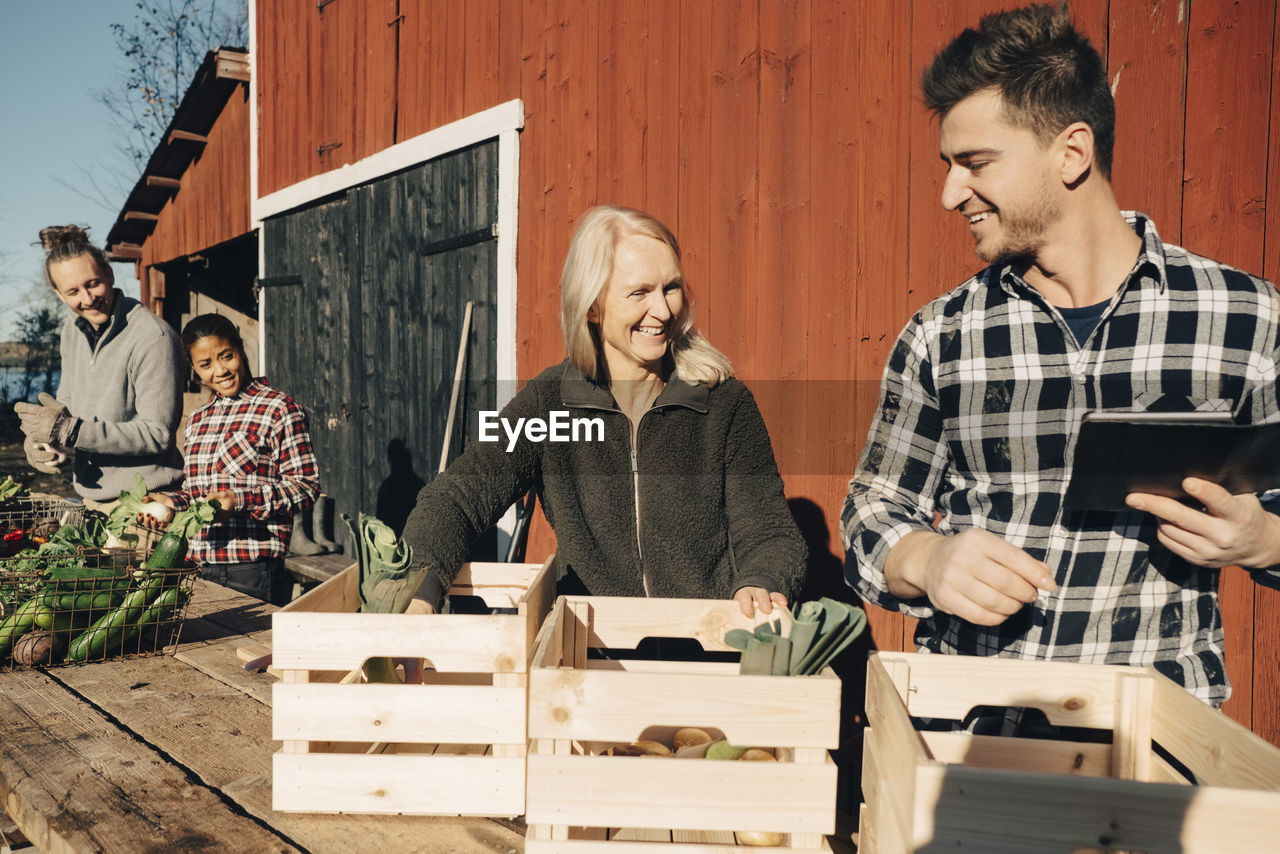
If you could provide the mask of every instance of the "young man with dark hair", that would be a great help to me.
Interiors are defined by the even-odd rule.
[[[841,516],[847,579],[867,601],[920,618],[916,642],[927,651],[1151,666],[1217,706],[1229,696],[1217,592],[1220,568],[1243,565],[1258,582],[1274,585],[1280,577],[1280,518],[1267,511],[1280,503],[1280,493],[1234,495],[1208,480],[1187,479],[1182,486],[1201,509],[1161,496],[1131,493],[1121,512],[1072,510],[1063,504],[1082,415],[1088,410],[1230,409],[1241,424],[1280,420],[1277,398],[1280,352],[1280,300],[1270,283],[1163,242],[1149,216],[1120,210],[1109,183],[1115,109],[1100,55],[1071,25],[1066,7],[1038,5],[987,16],[940,51],[921,78],[925,101],[939,118],[941,155],[948,168],[941,203],[966,218],[977,255],[991,266],[914,315],[888,358],[880,402]]]

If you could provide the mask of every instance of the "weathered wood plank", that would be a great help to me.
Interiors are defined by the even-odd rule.
[[[4,737],[0,744],[0,799],[23,833],[45,854],[84,852],[132,854],[139,851],[213,849],[232,839],[238,852],[286,852],[299,850],[283,836],[238,811],[217,789],[149,746],[134,739],[128,731],[88,702],[66,691],[56,679],[39,671],[22,671],[0,676],[0,719],[4,724]],[[127,694],[130,682],[148,677],[133,675],[134,666],[145,672],[165,658],[131,660],[129,679],[120,679],[121,664],[111,662],[55,671],[89,681],[111,673]]]
[[[504,849],[519,848],[520,835],[486,819],[457,820],[408,816],[389,821],[368,816],[331,816],[274,812],[271,791],[272,748],[270,707],[231,684],[242,668],[232,649],[227,648],[219,678],[164,657],[131,660],[127,679],[111,664],[56,670],[72,689],[127,726],[134,734],[198,776],[199,780],[300,847],[312,851],[393,851],[402,850],[455,851],[476,849],[478,838],[503,843]],[[202,663],[217,671],[216,659],[208,658]],[[237,836],[215,836],[223,843]]]

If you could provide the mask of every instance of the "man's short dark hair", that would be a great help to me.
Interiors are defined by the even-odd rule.
[[[1072,27],[1066,2],[1056,6],[1041,4],[982,16],[977,30],[966,29],[939,52],[921,75],[921,89],[927,107],[942,118],[958,103],[973,94],[990,90],[1001,94],[1009,123],[1032,131],[1045,144],[1072,122],[1085,122],[1093,131],[1096,163],[1102,175],[1109,180],[1114,143],[1115,107],[1102,58],[1086,37]]]

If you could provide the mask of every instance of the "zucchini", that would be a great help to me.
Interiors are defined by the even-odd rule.
[[[40,597],[36,596],[29,599],[0,624],[0,657],[7,655],[16,639],[34,627],[36,612],[40,602]]]
[[[72,642],[68,649],[65,661],[80,662],[101,658],[109,647],[118,647],[123,640],[125,629],[138,618],[163,584],[164,575],[156,575],[143,582],[141,586],[127,595],[120,605],[100,618]]]
[[[143,569],[162,569],[178,567],[186,556],[188,545],[187,538],[177,531],[170,530],[164,534],[153,550],[151,554],[143,564]]]

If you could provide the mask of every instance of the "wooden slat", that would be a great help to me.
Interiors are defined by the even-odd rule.
[[[1250,272],[1262,272],[1267,159],[1265,148],[1270,101],[1264,82],[1269,79],[1275,4],[1241,6],[1220,0],[1194,4],[1189,11],[1186,111],[1183,246]],[[1223,571],[1218,591],[1220,606],[1230,618],[1224,620],[1228,674],[1234,684],[1233,697],[1223,706],[1225,712],[1247,727],[1252,725],[1252,686],[1255,670],[1253,639],[1254,584],[1239,571]],[[1217,70],[1232,68],[1231,80]]]
[[[610,48],[599,56],[597,82],[599,103],[610,106],[600,111],[598,137],[597,181],[599,200],[645,210],[647,136],[646,131],[648,48],[648,5],[646,0],[636,2],[600,4],[599,41]]]
[[[1111,776],[1120,779],[1144,781],[1151,779],[1152,751],[1152,721],[1155,678],[1151,672],[1117,675],[1116,703],[1113,730]]]
[[[921,731],[917,734],[935,760],[950,764],[962,764],[967,767],[1030,771],[1092,777],[1106,777],[1110,775],[1111,745],[1051,740],[981,736],[965,733]]]
[[[1249,789],[1280,790],[1280,748],[1260,743],[1250,735],[1246,728],[1223,714],[1212,713],[1203,703],[1168,680],[1155,680],[1151,737],[1194,773],[1199,784]]]
[[[375,756],[313,753],[304,755],[276,753],[273,764],[273,803],[276,810],[324,813],[341,811],[375,814],[437,815],[482,814],[513,817],[524,812],[524,758],[504,759],[491,757],[434,755],[428,756],[398,755]],[[464,847],[475,843],[459,840]]]
[[[643,188],[645,209],[673,229],[683,244],[685,237],[680,229],[679,206],[679,165],[682,119],[679,113],[679,102],[681,82],[681,39],[678,33],[669,32],[670,22],[680,19],[680,0],[650,0],[647,4],[647,51],[645,112],[643,124],[646,141]]]
[[[712,4],[703,0],[680,0],[679,15],[680,29],[673,37],[679,41],[680,77],[676,89],[677,110],[680,117],[679,140],[679,155],[675,165],[678,177],[678,222],[675,228],[681,242],[683,263],[689,294],[696,307],[695,321],[705,334],[709,330],[710,294],[707,290],[712,276],[723,276],[723,271],[712,269],[710,239],[713,214],[712,179],[715,157],[711,132],[711,103],[712,71],[710,45],[712,37]]]
[[[705,600],[623,597],[594,598],[588,597],[567,597],[571,606],[580,601],[591,601],[590,646],[634,649],[647,637],[696,638],[705,650],[727,651],[731,648],[723,643],[724,633],[735,628],[751,630],[761,623],[779,621],[785,636],[790,628],[790,614],[777,612],[767,617],[761,614],[747,619],[733,600]]]
[[[1113,714],[1116,692],[1114,666],[977,657],[884,653],[879,656],[886,661],[910,661],[911,685],[906,705],[913,716],[962,720],[974,705],[986,705],[1039,708],[1054,725],[1080,726],[1110,729],[1114,721]]]
[[[835,765],[815,766],[794,764],[686,760],[638,757],[548,756],[529,756],[529,788],[526,807],[528,821],[569,825],[718,830],[754,830],[834,832],[834,812],[829,798],[835,781]],[[671,767],[674,762],[683,762],[676,773]],[[763,790],[771,793],[767,799],[758,796]],[[645,793],[644,800],[636,799],[637,792]]]
[[[1071,850],[1094,847],[1172,854],[1205,854],[1209,852],[1266,850],[1270,842],[1259,848],[1260,840],[1274,840],[1280,832],[1280,794],[1105,779],[1090,779],[938,766],[917,768],[917,838],[933,841],[926,850],[952,850],[958,846],[993,852],[1024,852],[1030,850]]]
[[[1183,203],[1183,142],[1186,117],[1184,109],[1188,18],[1185,5],[1174,0],[1165,0],[1151,4],[1129,3],[1115,4],[1109,22],[1109,50],[1106,56],[1117,110],[1117,127],[1112,183],[1121,208],[1142,210],[1152,216],[1163,238],[1175,243],[1181,239]]]
[[[648,727],[666,725],[712,727],[721,730],[731,743],[743,745],[779,745],[832,748],[838,743],[838,719],[833,713],[839,702],[839,681],[833,678],[753,676],[719,673],[655,673],[536,669],[530,675],[530,736],[536,738],[571,737],[584,740],[628,742],[637,738]]]
[[[743,283],[755,281],[757,258],[756,237],[759,219],[758,192],[760,49],[757,5],[729,0],[711,0],[711,41],[702,48],[710,53],[710,143],[714,154],[711,164],[710,190],[712,206],[707,250],[711,268],[703,283],[702,326],[710,341],[729,356],[741,377],[760,378],[753,342],[758,314],[757,301],[744,294]]]
[[[290,685],[278,684],[273,693],[273,736],[276,740],[295,739],[343,741],[368,741],[434,743],[523,743],[525,739],[526,692],[523,683],[506,687],[433,685],[427,691],[416,685],[365,684],[347,685],[317,684]]]
[[[525,667],[525,628],[523,619],[507,615],[342,614],[278,612],[273,621],[273,665],[279,669],[350,670],[357,668],[370,656],[427,658],[437,670],[521,672]]]

